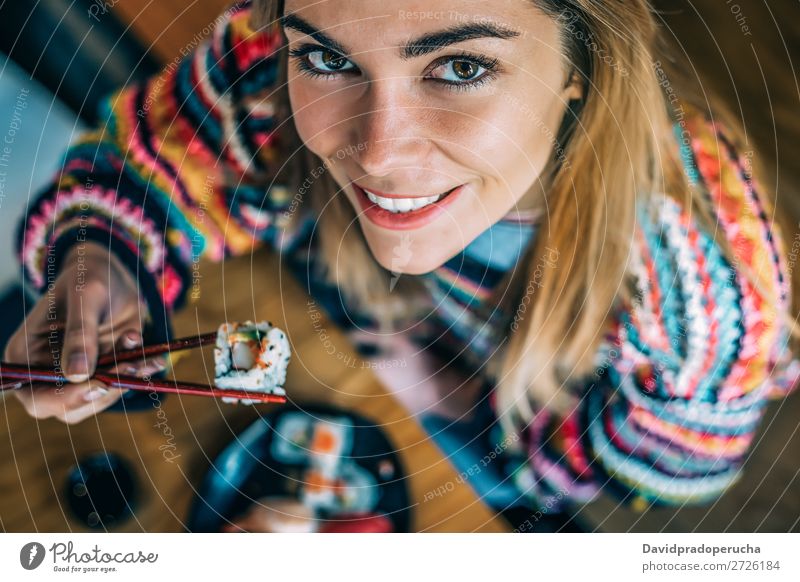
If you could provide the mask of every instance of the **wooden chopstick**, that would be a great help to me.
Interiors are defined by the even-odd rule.
[[[92,377],[112,388],[136,390],[140,391],[194,395],[219,398],[226,397],[246,399],[270,403],[286,403],[286,397],[262,392],[232,389],[222,389],[207,385],[173,381],[156,381],[151,379],[147,380],[137,377],[103,373],[98,373]],[[0,391],[19,389],[31,382],[69,384],[64,376],[46,368],[24,366],[16,364],[0,363],[0,378],[4,382],[0,387]],[[17,381],[10,383],[5,383],[7,379]]]
[[[142,346],[127,350],[121,350],[102,355],[98,358],[97,367],[102,368],[124,362],[141,360],[148,356],[160,355],[173,352],[200,347],[216,342],[217,332],[213,332],[201,335],[188,337],[161,343]]]

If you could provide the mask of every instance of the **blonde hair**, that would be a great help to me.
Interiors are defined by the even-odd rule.
[[[528,249],[519,269],[512,269],[486,304],[512,313],[523,297],[527,282],[536,279],[536,289],[522,318],[517,319],[506,346],[487,363],[487,371],[496,381],[498,410],[506,427],[533,419],[535,404],[566,413],[576,402],[570,390],[570,379],[584,379],[596,368],[594,358],[618,299],[633,300],[635,291],[629,267],[635,226],[635,210],[643,196],[664,192],[692,211],[711,234],[720,231],[699,187],[688,182],[673,130],[674,116],[665,96],[664,79],[679,91],[685,106],[712,111],[713,118],[723,120],[735,143],[742,143],[741,132],[723,103],[701,99],[660,37],[655,17],[647,0],[606,1],[590,0],[532,0],[532,4],[562,24],[562,47],[567,66],[583,80],[584,99],[570,104],[558,134],[559,156],[554,155],[541,180],[548,206],[534,243]],[[374,313],[387,329],[413,305],[414,277],[399,278],[407,286],[389,293],[387,272],[372,258],[360,229],[354,227],[356,213],[327,174],[313,185],[311,204],[324,211],[319,216],[318,230],[328,278],[359,306],[374,306]],[[256,0],[252,24],[257,28],[276,23],[283,13],[283,0]],[[544,276],[535,273],[549,248],[558,250],[559,261]],[[307,149],[296,163],[301,173],[319,163]],[[716,237],[726,259],[733,265],[735,254],[724,234]],[[766,284],[745,265],[737,265],[760,292]],[[800,329],[788,314],[782,314],[794,336],[800,336]],[[663,68],[662,79],[657,75],[656,66]]]

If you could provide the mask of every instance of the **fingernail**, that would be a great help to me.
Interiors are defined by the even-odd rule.
[[[142,344],[142,337],[140,333],[135,331],[130,331],[125,334],[123,338],[123,343],[126,348],[134,348]]]
[[[109,393],[108,389],[97,387],[92,389],[84,395],[84,399],[89,402],[95,401],[101,398]]]
[[[86,354],[76,353],[75,354],[71,354],[68,360],[67,371],[67,378],[72,382],[81,382],[88,379],[88,370]]]

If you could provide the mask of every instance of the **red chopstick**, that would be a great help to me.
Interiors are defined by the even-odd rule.
[[[125,362],[143,360],[148,356],[159,355],[203,346],[214,343],[218,334],[215,332],[174,340],[170,342],[165,342],[143,346],[126,350],[120,350],[102,355],[98,358],[97,369],[107,368]],[[29,380],[14,384],[14,388],[18,389],[31,382]],[[48,382],[47,378],[36,381]],[[7,388],[0,387],[0,391]],[[120,378],[128,378],[126,375]],[[53,380],[54,384],[59,380]]]
[[[143,346],[127,350],[121,350],[102,355],[98,358],[97,367],[100,368],[111,366],[123,362],[139,360],[143,359],[148,356],[161,355],[167,353],[200,347],[210,344],[215,343],[217,336],[217,332],[213,332],[206,334],[184,338],[162,343]]]
[[[112,388],[136,390],[140,391],[194,395],[219,398],[226,397],[245,399],[270,403],[283,403],[287,401],[285,396],[253,391],[217,388],[210,385],[171,381],[163,381],[147,380],[137,377],[103,373],[97,373],[92,377]],[[0,379],[4,382],[0,387],[0,391],[19,389],[31,382],[38,382],[60,384],[68,384],[67,380],[63,375],[46,368],[36,367],[5,363],[0,363]],[[10,383],[6,383],[7,379],[17,381]]]

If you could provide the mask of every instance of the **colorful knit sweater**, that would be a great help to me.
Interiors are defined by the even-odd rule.
[[[687,116],[684,126],[692,140],[684,152],[688,172],[704,187],[719,224],[717,236],[727,236],[741,261],[765,276],[776,302],[758,294],[745,278],[724,260],[716,243],[683,208],[669,198],[654,195],[638,212],[634,257],[641,301],[633,305],[620,304],[613,327],[597,356],[598,372],[588,381],[579,411],[566,419],[542,410],[524,433],[526,460],[513,471],[518,486],[551,507],[565,500],[587,501],[604,489],[631,503],[676,504],[710,501],[735,482],[768,400],[788,393],[796,384],[800,368],[786,347],[788,333],[778,314],[788,309],[789,284],[783,241],[772,225],[773,211],[759,195],[743,157],[734,150],[722,127],[697,116]],[[98,240],[109,246],[135,272],[152,312],[180,307],[191,284],[191,265],[200,256],[217,260],[229,255],[250,252],[255,240],[301,262],[312,256],[305,222],[290,233],[280,221],[293,196],[279,185],[267,192],[259,177],[282,163],[276,111],[266,98],[277,77],[277,51],[284,41],[278,31],[254,33],[248,27],[249,7],[244,4],[221,19],[211,38],[146,84],[127,87],[105,101],[105,128],[87,135],[69,149],[57,180],[33,202],[19,236],[19,251],[28,282],[43,291],[65,248],[81,240]],[[481,236],[453,259],[423,278],[436,298],[438,323],[477,362],[486,357],[498,329],[476,318],[474,309],[520,254],[503,247],[501,260]],[[519,251],[535,236],[535,224],[502,220],[488,231]]]

